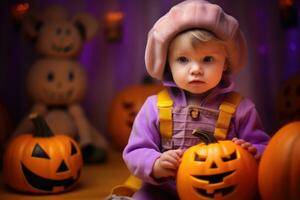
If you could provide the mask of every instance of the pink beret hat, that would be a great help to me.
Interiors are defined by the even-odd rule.
[[[243,34],[240,30],[238,21],[231,16],[226,14],[218,5],[209,3],[209,2],[202,0],[187,0],[180,3],[171,8],[169,12],[162,17],[154,24],[153,28],[149,31],[145,55],[145,62],[148,73],[154,78],[162,80],[167,57],[167,53],[170,41],[179,33],[185,30],[197,28],[207,30],[215,34],[219,39],[224,41],[229,55],[229,60],[232,73],[237,71],[247,63],[247,51],[246,42]]]

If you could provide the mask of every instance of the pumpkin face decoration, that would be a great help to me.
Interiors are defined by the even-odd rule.
[[[12,141],[9,144],[5,152],[4,159],[4,177],[7,184],[11,187],[19,191],[37,193],[56,193],[65,191],[71,188],[76,183],[79,178],[82,165],[82,156],[79,147],[75,141],[68,137],[63,135],[54,136],[42,118],[38,117],[33,119],[34,123],[36,127],[34,135],[28,134],[20,135]]]
[[[257,166],[256,161],[253,156],[241,147],[235,144],[231,141],[216,141],[213,136],[209,136],[205,133],[206,136],[202,139],[206,144],[202,143],[189,148],[183,155],[181,164],[180,164],[177,175],[177,190],[181,200],[207,200],[211,199],[226,200],[236,199],[251,200],[256,196]]]
[[[285,82],[282,86],[279,92],[277,104],[277,116],[280,123],[282,125],[286,124],[292,121],[299,120],[300,120],[300,73],[298,73]]]
[[[138,113],[144,102],[148,96],[153,95],[157,93],[164,88],[162,85],[149,84],[141,85],[136,85],[130,86],[120,92],[113,100],[110,110],[108,118],[108,128],[111,135],[115,143],[119,149],[123,149],[126,146],[136,114]]]
[[[300,121],[296,121],[288,124],[279,129],[269,142],[262,156],[259,167],[259,189],[261,194],[262,200],[282,200],[286,199],[293,200],[298,200],[300,196],[300,129]]]
[[[47,105],[67,105],[72,103],[79,102],[83,98],[86,88],[86,78],[85,73],[81,66],[75,61],[69,60],[40,59],[35,62],[31,68],[28,75],[27,80],[27,87],[29,95],[33,98],[34,101],[43,103]]]

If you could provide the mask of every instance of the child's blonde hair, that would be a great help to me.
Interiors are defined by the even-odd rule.
[[[188,37],[190,40],[193,47],[193,48],[197,48],[200,42],[207,42],[214,41],[223,44],[225,49],[226,54],[226,58],[224,66],[226,70],[224,71],[228,72],[232,71],[231,70],[228,53],[228,51],[226,47],[225,42],[221,40],[217,37],[211,32],[204,29],[192,29],[181,32],[177,35],[174,39],[178,37],[178,36],[183,37]]]

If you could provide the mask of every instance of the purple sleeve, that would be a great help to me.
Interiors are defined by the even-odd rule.
[[[123,152],[123,158],[125,162],[131,173],[146,182],[149,182],[153,184],[159,184],[150,176],[152,171],[153,166],[156,159],[161,155],[159,145],[160,147],[160,135],[158,131],[158,110],[156,104],[157,100],[157,96],[150,96],[145,102],[135,119],[131,133],[128,143]]]
[[[251,100],[245,98],[239,105],[235,115],[235,132],[236,132],[235,136],[248,142],[249,142],[257,148],[258,152],[260,156],[263,152],[270,138],[268,134],[266,134],[264,130],[261,122],[254,105]]]

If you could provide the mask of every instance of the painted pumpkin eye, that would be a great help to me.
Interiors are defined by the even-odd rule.
[[[49,155],[43,150],[39,144],[36,144],[34,148],[32,153],[32,157],[42,158],[46,159],[50,159]]]
[[[127,101],[123,102],[122,106],[123,106],[124,109],[128,110],[132,108],[133,106],[133,102],[125,102]]]
[[[237,152],[235,151],[231,154],[229,155],[231,156],[226,157],[222,157],[222,160],[225,162],[237,159]]]
[[[71,155],[75,155],[77,152],[77,150],[74,144],[71,142]]]
[[[73,81],[74,79],[74,72],[72,71],[71,70],[68,74],[68,79],[69,81]]]
[[[54,72],[49,72],[47,75],[47,79],[50,83],[51,82],[53,81],[55,77],[53,73]]]
[[[205,162],[206,161],[206,157],[200,157],[196,152],[195,155],[194,160],[196,161]]]

